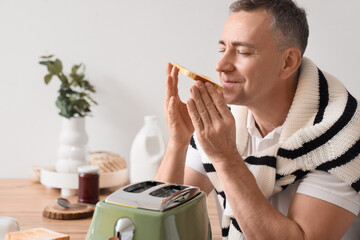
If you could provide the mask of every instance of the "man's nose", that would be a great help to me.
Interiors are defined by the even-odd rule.
[[[234,69],[234,60],[230,53],[224,52],[221,56],[215,67],[216,71],[220,73],[221,72],[233,71]]]

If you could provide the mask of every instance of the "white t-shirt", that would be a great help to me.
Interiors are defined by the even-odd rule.
[[[359,214],[360,210],[360,196],[356,191],[343,181],[328,173],[323,171],[314,170],[306,175],[305,177],[289,186],[283,191],[276,194],[269,199],[272,206],[286,216],[287,216],[290,205],[295,193],[301,193],[307,195],[329,202],[345,209],[357,216],[353,223],[341,240],[351,240],[360,239],[360,218]],[[248,155],[267,148],[277,144],[282,130],[282,126],[278,127],[263,138],[256,127],[251,111],[249,111],[248,116],[247,127],[251,138],[248,148],[249,150]],[[190,147],[189,148],[186,160],[186,165],[206,176],[206,173],[201,160],[200,153],[196,150]]]

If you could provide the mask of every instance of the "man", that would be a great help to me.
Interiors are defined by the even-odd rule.
[[[360,225],[354,220],[360,209],[360,133],[360,117],[357,100],[352,97],[338,80],[317,68],[311,60],[302,57],[307,44],[308,28],[305,12],[290,0],[240,0],[231,5],[231,14],[225,23],[219,43],[221,56],[216,67],[225,90],[218,93],[212,85],[198,82],[190,89],[192,98],[182,104],[177,91],[178,69],[168,63],[165,111],[170,136],[165,155],[156,177],[158,180],[198,186],[208,194],[215,188],[222,209],[222,232],[224,239],[339,239],[360,239]],[[187,146],[193,134],[191,146]],[[232,105],[230,111],[226,104]]]

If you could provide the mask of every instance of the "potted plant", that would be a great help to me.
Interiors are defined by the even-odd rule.
[[[83,117],[87,116],[91,112],[90,107],[90,102],[97,105],[97,102],[93,100],[90,94],[95,93],[95,89],[85,78],[84,69],[85,71],[85,66],[81,64],[73,66],[70,74],[67,77],[63,72],[63,67],[62,62],[58,59],[53,60],[54,55],[40,57],[44,60],[39,63],[46,66],[48,71],[44,78],[45,84],[49,84],[54,76],[58,78],[62,82],[59,91],[59,95],[56,101],[56,105],[60,110],[59,115],[69,119],[73,117]],[[77,71],[82,70],[79,72]]]
[[[79,166],[86,165],[87,147],[88,137],[85,130],[85,117],[91,114],[91,104],[98,104],[90,95],[95,92],[95,87],[87,80],[85,80],[85,66],[81,64],[73,66],[69,75],[66,75],[63,71],[63,67],[62,63],[57,57],[55,60],[53,55],[40,57],[42,59],[39,63],[47,67],[47,73],[44,78],[45,84],[49,84],[51,80],[55,77],[59,79],[61,83],[56,102],[56,106],[60,109],[59,115],[63,117],[62,127],[59,140],[60,140],[60,145],[58,149],[58,159],[56,163],[56,171],[64,173],[76,173]],[[77,194],[69,189],[62,189],[62,195],[72,195]]]

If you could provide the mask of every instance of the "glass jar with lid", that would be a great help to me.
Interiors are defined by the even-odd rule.
[[[78,200],[78,202],[83,203],[96,204],[99,200],[99,168],[98,166],[94,166],[86,165],[87,166],[82,166],[78,167],[79,179]]]

